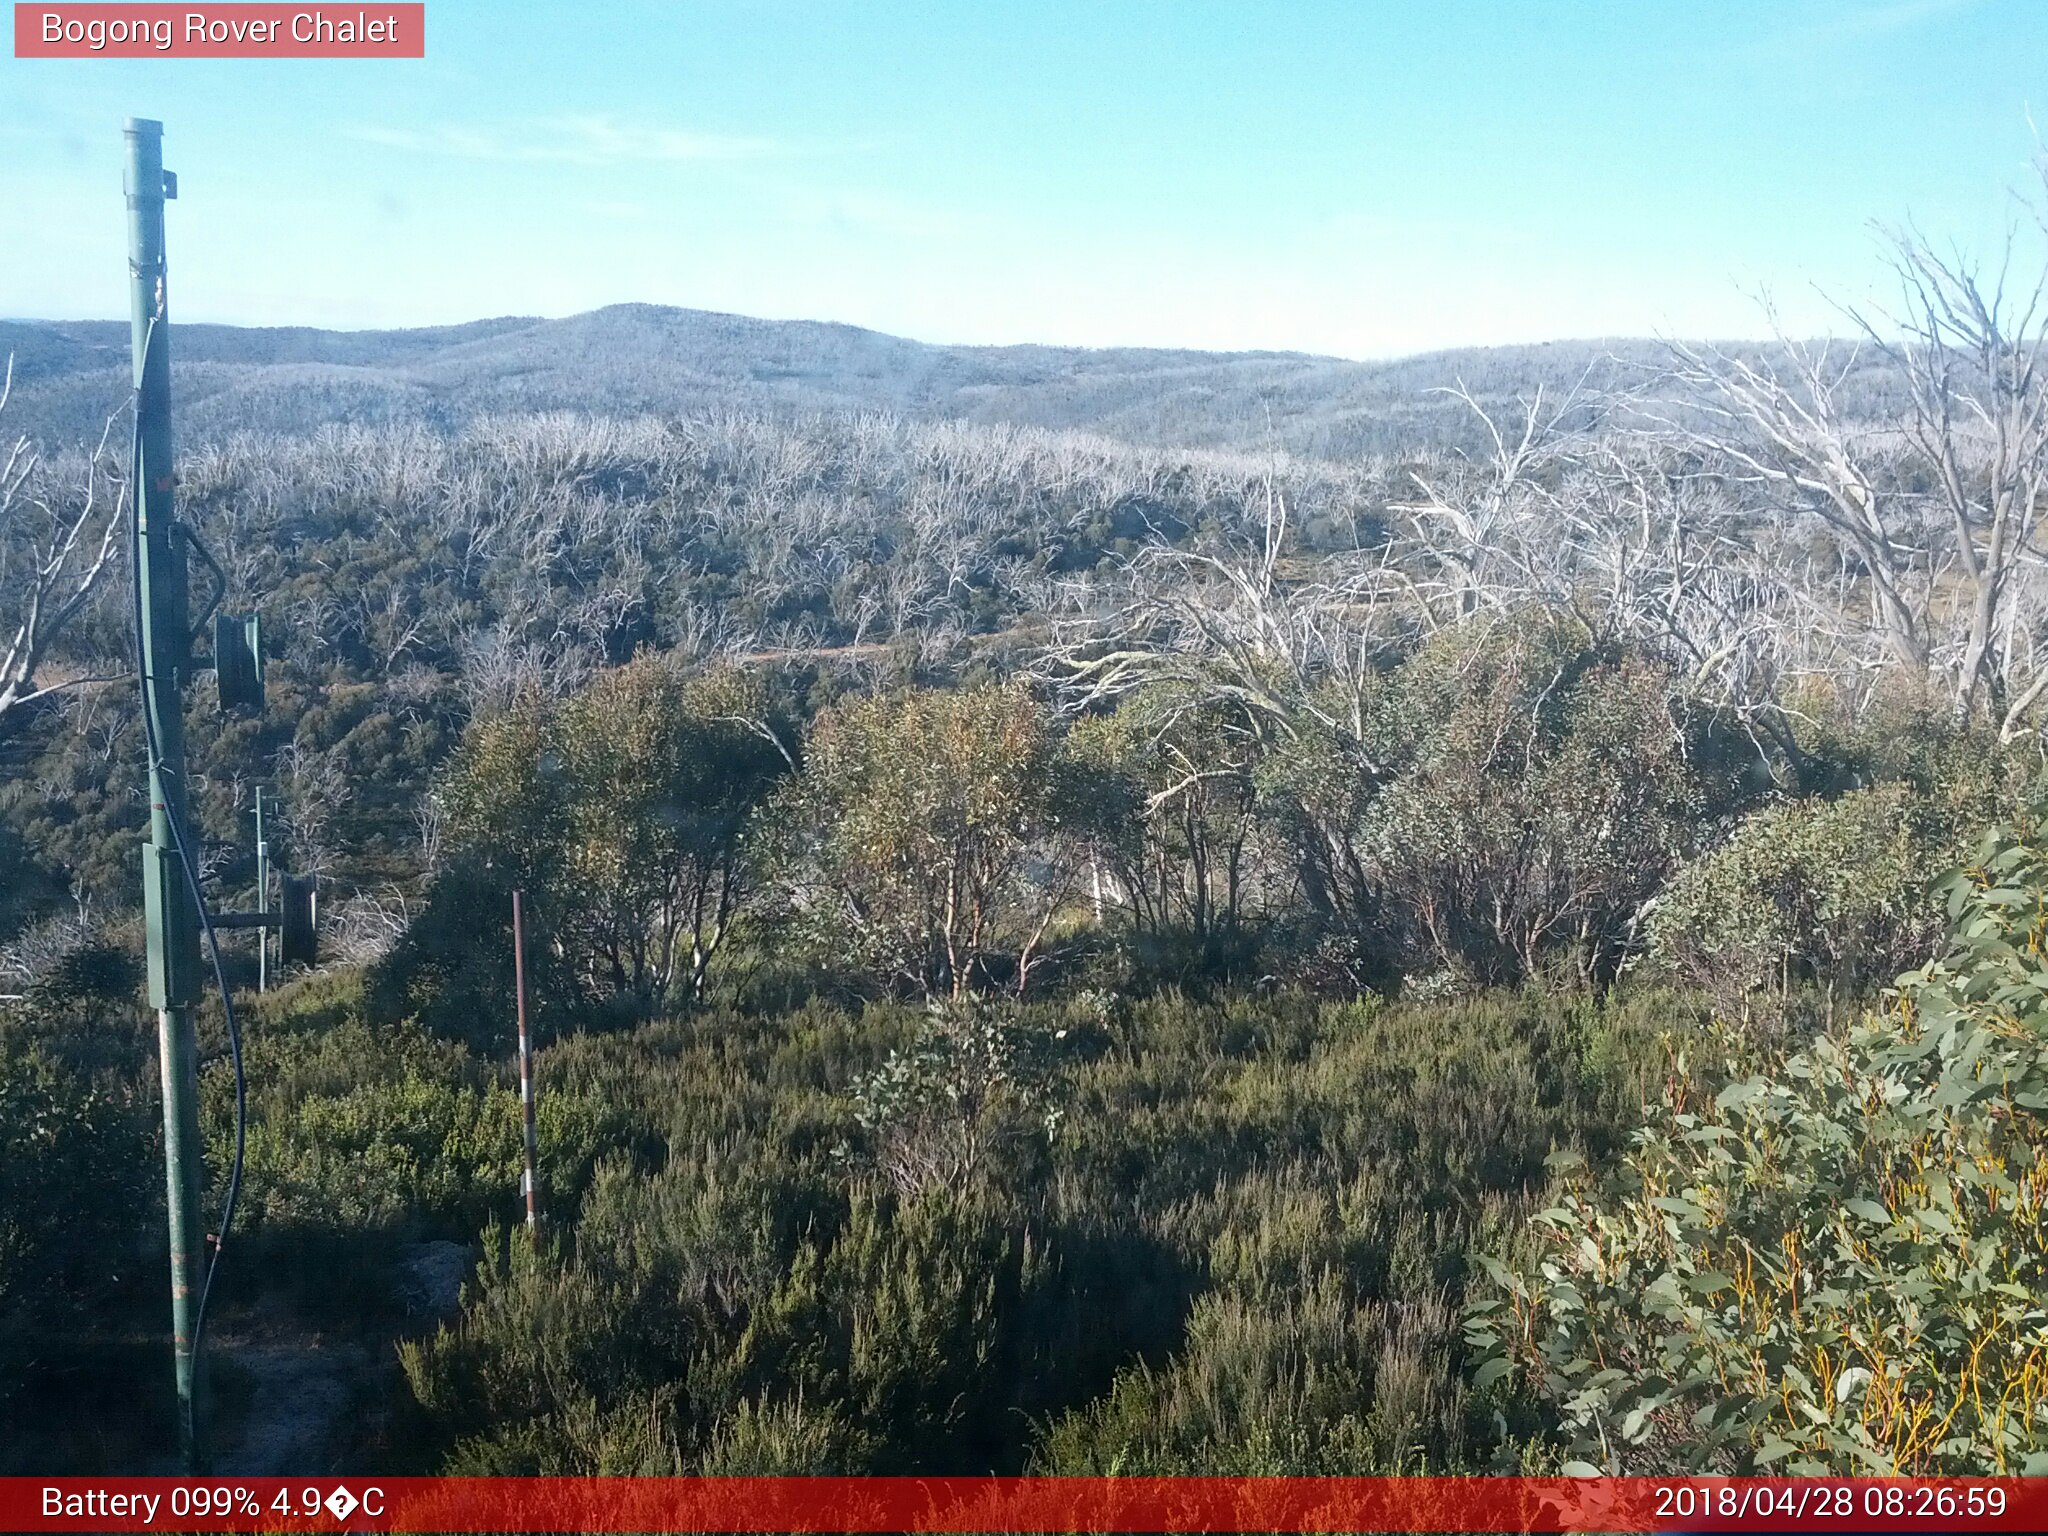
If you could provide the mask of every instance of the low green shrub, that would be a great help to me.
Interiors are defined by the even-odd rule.
[[[1506,1377],[1555,1413],[1570,1454],[1615,1472],[1783,1470],[1811,1474],[2041,1474],[2048,1465],[2048,1123],[2048,849],[2038,814],[1993,836],[1941,887],[1956,923],[1948,955],[1913,973],[1867,1018],[1708,1096],[1674,1091],[1611,1178],[1570,1166],[1559,1201],[1535,1218],[1542,1254],[1526,1264],[1493,1264],[1494,1289],[1472,1314],[1470,1341],[1488,1356],[1475,1378],[1482,1387]]]
[[[1730,1013],[1741,1013],[1753,993],[1798,982],[1823,982],[1847,997],[1862,996],[1927,957],[1940,944],[1941,913],[1928,894],[1928,872],[1950,854],[1957,832],[1924,815],[1909,785],[1893,782],[1849,792],[1836,799],[1794,801],[1762,810],[1743,821],[1726,843],[1686,866],[1657,901],[1648,923],[1650,960],[1685,984],[1705,989]]]
[[[555,1045],[541,1057],[542,1090],[612,1105],[586,1195],[559,1215],[541,1252],[498,1236],[457,1319],[404,1354],[424,1453],[442,1469],[525,1473],[618,1471],[1019,1472],[1029,1466],[1368,1470],[1470,1464],[1472,1449],[1454,1325],[1469,1249],[1511,1229],[1557,1146],[1607,1153],[1663,1070],[1659,1031],[1684,1018],[1666,998],[1558,998],[1484,995],[1432,1007],[1253,996],[870,1005],[857,1012],[817,1004],[780,1019],[713,1012]],[[977,1148],[948,1178],[903,1177],[906,1136],[927,1152]]]
[[[871,1161],[906,1195],[936,1188],[963,1192],[987,1176],[990,1160],[1028,1157],[1055,1135],[1064,1110],[1052,1081],[1065,1029],[1050,1031],[1019,1021],[1015,1011],[976,1005],[971,999],[947,1004],[933,1001],[912,1040],[855,1081],[852,1092],[856,1115],[868,1139]]]
[[[1267,1296],[1220,1289],[1197,1300],[1181,1352],[1161,1371],[1141,1364],[1120,1374],[1108,1395],[1049,1424],[1038,1453],[1038,1470],[1054,1476],[1335,1476],[1412,1471],[1460,1463],[1464,1436],[1464,1390],[1442,1367],[1457,1342],[1457,1311],[1440,1295],[1393,1303],[1361,1302],[1328,1270],[1300,1290]]]
[[[28,1474],[59,1458],[52,1439],[76,1432],[73,1425],[50,1418],[52,1402],[131,1399],[146,1394],[123,1336],[168,1319],[162,1252],[164,1180],[159,1112],[149,1033],[133,1005],[114,1005],[67,967],[18,1003],[0,1005],[0,1473]]]

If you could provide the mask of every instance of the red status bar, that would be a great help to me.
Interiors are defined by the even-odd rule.
[[[1984,1532],[2048,1530],[2048,1479],[1606,1478],[817,1478],[106,1478],[0,1479],[0,1529],[11,1531],[370,1532],[1085,1532]]]

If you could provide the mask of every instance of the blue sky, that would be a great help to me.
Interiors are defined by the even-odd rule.
[[[1475,0],[1226,3],[1180,0],[559,3],[429,0],[425,61],[0,60],[0,315],[76,318],[124,314],[119,127],[125,115],[161,117],[182,198],[172,206],[173,315],[188,320],[351,326],[430,324],[508,313],[559,315],[626,300],[855,323],[927,340],[1290,348],[1370,358],[1458,345],[1626,334],[1756,335],[1760,287],[1801,330],[1831,327],[1821,290],[1860,300],[1880,281],[1870,221],[1912,218],[1934,235],[1982,249],[2013,219],[2036,146],[2028,108],[2048,127],[2048,6],[2028,0],[1715,1]]]

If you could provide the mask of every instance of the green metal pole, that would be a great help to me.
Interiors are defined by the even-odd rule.
[[[167,179],[161,162],[161,123],[131,118],[125,128],[137,455],[132,501],[137,522],[136,565],[144,702],[154,752],[149,774],[150,836],[143,853],[149,999],[158,1012],[164,1115],[173,1336],[180,1450],[188,1471],[204,1471],[203,1393],[193,1331],[204,1269],[204,1235],[199,1214],[202,1170],[193,1002],[199,961],[199,926],[171,827],[191,828],[186,802],[182,688],[190,668],[188,588],[183,545],[174,535],[174,485],[171,429],[164,220]]]
[[[269,897],[269,861],[264,819],[265,799],[263,787],[257,786],[254,793],[255,804],[256,868],[257,888],[256,907],[259,912],[271,912]],[[267,992],[268,951],[268,926],[259,926],[257,930],[258,942],[258,992]]]

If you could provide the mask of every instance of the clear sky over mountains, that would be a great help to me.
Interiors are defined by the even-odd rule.
[[[131,113],[166,121],[165,161],[182,176],[170,232],[176,316],[248,324],[407,326],[510,313],[561,315],[629,299],[773,317],[835,319],[934,341],[1291,348],[1366,358],[1461,345],[1619,334],[1756,335],[1755,290],[1768,287],[1795,329],[1840,327],[1814,287],[1861,300],[1881,279],[1869,221],[1913,218],[1936,236],[1985,249],[2016,216],[2036,146],[2027,111],[2048,109],[2048,7],[2021,0],[1901,0],[1873,4],[1431,3],[536,3],[430,0],[425,61],[0,60],[0,316],[118,317],[124,302],[119,123]]]

